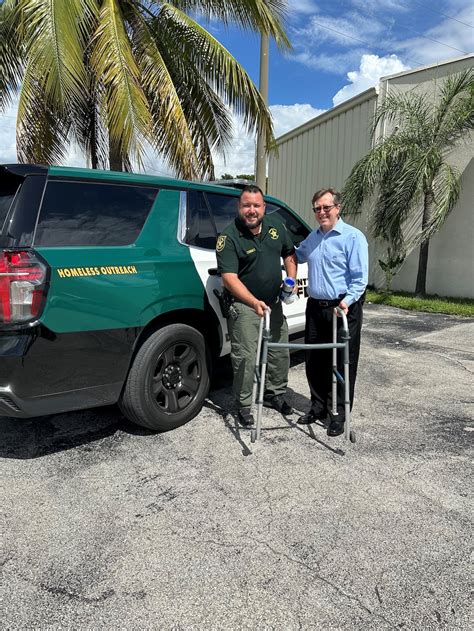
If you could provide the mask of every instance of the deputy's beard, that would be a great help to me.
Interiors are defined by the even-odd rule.
[[[262,221],[263,221],[263,217],[259,218],[259,217],[253,219],[245,217],[241,217],[241,218],[244,223],[248,228],[252,229],[256,228],[261,225]]]

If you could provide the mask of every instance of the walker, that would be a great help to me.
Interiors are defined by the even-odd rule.
[[[278,343],[270,341],[270,309],[266,309],[264,315],[260,322],[253,387],[252,401],[257,403],[257,413],[256,426],[251,431],[251,443],[260,440],[262,419],[265,379],[269,348],[287,348],[297,350],[332,349],[332,404],[331,417],[337,417],[337,381],[344,385],[344,401],[345,417],[344,438],[352,443],[356,442],[355,432],[350,429],[350,399],[349,376],[349,332],[347,318],[343,310],[339,307],[335,307],[333,318],[333,343],[310,344]],[[337,349],[344,349],[343,370],[343,376],[337,371]],[[342,341],[337,343],[337,316],[342,317],[343,324]],[[258,388],[258,399],[256,399]]]

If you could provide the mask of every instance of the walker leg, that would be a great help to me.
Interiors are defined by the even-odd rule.
[[[252,395],[252,406],[256,401],[256,399],[258,384],[260,380],[260,373],[261,351],[263,334],[263,330],[264,318],[262,318],[259,325],[259,331],[257,344],[256,359],[254,377]]]
[[[255,440],[260,440],[263,409],[263,402],[265,382],[266,371],[267,365],[268,347],[267,345],[268,343],[266,339],[263,340],[261,369],[259,395],[257,402],[257,414],[255,436]]]
[[[263,403],[268,355],[268,341],[270,337],[270,310],[268,309],[261,320],[259,334],[259,343],[260,347],[258,351],[260,367],[260,377],[259,390],[257,402],[257,411],[256,426],[251,433],[251,442],[254,442],[260,439],[262,419],[263,409]],[[265,328],[265,332],[263,334],[263,328]],[[254,384],[254,389],[256,389],[255,382]]]
[[[336,374],[337,370],[337,349],[333,347],[332,352],[332,398],[331,413],[331,417],[337,417],[338,414],[337,409],[337,378]],[[334,309],[333,316],[333,344],[337,344],[337,313]]]
[[[344,350],[344,382],[345,426],[345,432],[344,434],[345,440],[350,440],[350,442],[355,443],[355,434],[351,430],[350,426],[351,422],[350,399],[349,366],[349,340],[347,339],[345,343]]]

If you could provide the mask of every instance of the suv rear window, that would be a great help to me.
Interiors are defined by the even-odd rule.
[[[34,240],[35,246],[119,246],[133,243],[141,231],[158,193],[158,188],[86,182],[58,181],[49,180],[47,184]]]

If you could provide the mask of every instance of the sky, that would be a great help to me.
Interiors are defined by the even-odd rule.
[[[474,3],[469,0],[289,0],[285,28],[292,45],[291,51],[281,51],[271,42],[269,58],[269,104],[273,119],[275,136],[279,136],[378,83],[380,78],[413,68],[461,56],[474,51]],[[257,35],[234,28],[226,28],[213,20],[206,26],[226,47],[243,66],[258,87],[260,39]],[[254,173],[255,138],[246,134],[236,118],[234,139],[225,156],[215,156],[216,177],[226,174]],[[16,109],[14,105],[0,116],[0,163],[16,161],[14,128]],[[149,153],[145,160],[145,172],[167,175],[173,174],[158,156]],[[72,146],[66,163],[75,166],[85,166],[85,160]]]

